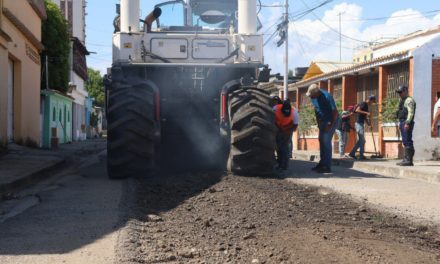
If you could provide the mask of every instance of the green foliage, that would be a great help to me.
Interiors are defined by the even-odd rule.
[[[88,76],[88,79],[86,85],[86,89],[89,94],[89,96],[94,98],[95,100],[95,105],[102,107],[104,106],[104,99],[105,101],[104,91],[103,78],[100,73],[100,71],[92,69],[93,68],[88,68],[87,72]]]
[[[312,126],[316,125],[316,123],[315,110],[313,106],[309,104],[305,105],[303,105],[300,109],[299,113],[300,121],[298,127],[300,133],[304,135],[305,134],[306,134],[311,130]]]
[[[294,75],[293,70],[289,69],[288,72],[288,78],[292,78]]]
[[[343,111],[342,106],[342,100],[340,99],[341,100],[336,100],[335,105],[336,103],[336,107],[338,111],[338,112],[342,112]]]
[[[389,123],[396,122],[398,121],[396,113],[398,110],[399,103],[399,99],[397,98],[390,98],[383,102],[382,107],[381,119],[383,123]]]
[[[45,3],[47,18],[43,23],[42,28],[42,42],[45,48],[44,52],[42,54],[42,59],[43,63],[48,55],[49,81],[49,88],[57,90],[65,93],[68,88],[70,41],[69,39],[68,26],[57,5],[53,3],[49,0],[45,0]],[[40,86],[44,89],[46,86],[46,79],[44,75]]]

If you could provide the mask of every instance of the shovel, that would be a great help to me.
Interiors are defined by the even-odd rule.
[[[378,153],[376,147],[375,138],[373,132],[373,127],[371,123],[368,125],[370,126],[371,134],[373,142],[375,154],[370,157],[373,159],[378,158],[382,158],[383,156]]]

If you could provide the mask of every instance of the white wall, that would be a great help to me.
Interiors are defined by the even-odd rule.
[[[83,6],[85,5],[85,1],[83,0],[74,0],[73,3],[73,36],[78,38],[84,45],[85,42],[85,16]]]
[[[435,38],[439,36],[440,36],[440,33],[436,33],[429,35],[425,36],[421,36],[394,44],[393,45],[381,48],[374,49],[373,54],[374,58],[377,58],[395,53],[414,49],[421,46]]]
[[[432,159],[432,153],[435,151],[440,152],[440,138],[431,138],[431,125],[432,121],[431,116],[432,110],[431,106],[432,86],[432,62],[433,56],[440,57],[440,37],[436,37],[436,38],[417,49],[412,52],[414,59],[413,93],[413,96],[416,102],[416,107],[415,126],[413,136],[415,151],[415,160],[425,160]]]

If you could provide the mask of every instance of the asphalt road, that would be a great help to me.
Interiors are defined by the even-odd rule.
[[[105,263],[113,263],[115,256],[115,247],[119,231],[124,224],[120,219],[120,205],[126,181],[109,181],[106,175],[104,164],[98,161],[98,155],[83,155],[54,177],[38,185],[19,194],[16,199],[1,202],[0,233],[0,263],[4,264],[15,263],[92,263],[96,264]]]

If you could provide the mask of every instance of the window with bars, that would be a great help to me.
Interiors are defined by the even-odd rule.
[[[394,91],[401,85],[409,86],[409,62],[407,61],[402,63],[391,65],[388,69],[387,95],[387,98],[399,98],[398,94]]]
[[[343,100],[342,99],[342,79],[335,79],[337,80],[332,80],[333,84],[333,93],[332,95],[335,101]]]
[[[357,94],[357,102],[359,103],[366,100],[370,95],[375,95],[377,99],[378,94],[379,82],[379,78],[378,74],[369,74],[371,75],[359,76],[357,79],[357,84],[356,88]],[[371,123],[373,127],[373,132],[378,132],[378,103],[369,106],[370,117]],[[367,132],[371,132],[370,127],[366,126],[365,129]]]

